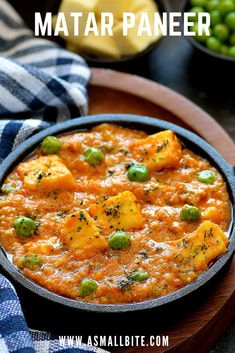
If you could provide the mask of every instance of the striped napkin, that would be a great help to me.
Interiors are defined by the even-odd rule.
[[[32,134],[55,123],[86,114],[87,110],[87,96],[86,87],[90,77],[90,72],[84,60],[78,56],[64,50],[55,44],[43,39],[34,38],[32,32],[26,28],[22,20],[12,7],[4,0],[0,0],[0,162],[18,145]],[[0,274],[0,353],[70,353],[105,352],[100,349],[87,346],[73,347],[61,346],[58,338],[48,333],[29,330],[22,311],[19,300],[13,287],[5,277]]]
[[[20,304],[19,300],[12,285],[0,273],[0,353],[87,353],[91,352],[104,353],[109,353],[101,349],[85,345],[82,345],[78,347],[74,347],[65,341],[63,347],[61,344],[59,338],[49,333],[29,330],[25,321]]]
[[[0,120],[0,162],[20,143],[32,134],[54,123],[87,114],[87,96],[86,87],[90,77],[90,71],[82,58],[65,50],[61,49],[58,45],[47,40],[33,37],[33,32],[26,27],[23,21],[6,0],[0,0]]]

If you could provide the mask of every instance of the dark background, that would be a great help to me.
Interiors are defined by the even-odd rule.
[[[143,76],[165,85],[179,92],[190,99],[201,107],[214,117],[226,130],[235,141],[235,63],[224,62],[210,59],[204,55],[196,53],[188,41],[181,37],[174,38],[164,38],[159,44],[156,50],[143,59],[130,64],[124,64],[114,67],[116,69],[133,73]],[[9,0],[27,21],[28,25],[32,27],[34,18],[31,14],[37,11],[43,13],[47,11],[56,12],[59,6],[60,0],[51,0],[29,1]],[[233,324],[211,353],[235,353],[235,324]],[[169,0],[173,10],[179,10],[185,0]]]

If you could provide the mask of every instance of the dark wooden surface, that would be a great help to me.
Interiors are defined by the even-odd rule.
[[[225,129],[231,137],[235,140],[235,99],[234,95],[235,67],[230,65],[225,66],[218,62],[207,61],[204,57],[198,56],[188,42],[183,38],[164,38],[155,51],[141,61],[134,63],[113,67],[116,69],[137,74],[163,84],[183,94],[204,109],[216,119]],[[234,299],[231,292],[231,298],[227,303],[223,292],[217,292],[225,311],[215,317],[209,329],[212,335],[204,334],[208,331],[198,331],[198,337],[201,339],[200,344],[194,345],[188,341],[189,346],[185,348],[180,347],[174,352],[191,353],[201,353],[206,352],[205,347],[206,342],[212,344],[216,343],[214,337],[219,337],[224,328],[223,320],[228,321],[234,317]],[[11,0],[18,9],[24,16],[29,24],[33,24],[32,12],[49,10],[55,11],[58,6],[59,0],[42,0],[39,2]],[[234,353],[235,349],[234,337],[235,325],[233,325],[222,339],[213,349],[210,353]],[[178,328],[178,333],[181,338],[189,334],[190,330],[195,324],[195,318],[192,314],[189,323],[188,330],[182,331]],[[234,279],[235,273],[231,272],[231,282],[226,280],[227,272],[224,278],[225,283],[227,283],[225,288],[230,288],[230,284],[234,284]],[[172,8],[178,9],[183,0],[171,0]],[[204,308],[204,315],[208,315],[210,305],[208,309]],[[208,306],[211,302],[211,298],[208,298]],[[230,267],[230,272],[235,265],[233,260],[233,267]],[[223,324],[218,326],[218,322]],[[188,115],[192,114],[189,110]],[[212,305],[216,304],[212,301]],[[196,303],[192,302],[192,306]]]

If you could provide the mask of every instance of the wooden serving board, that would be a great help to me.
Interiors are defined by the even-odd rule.
[[[190,129],[200,135],[217,149],[229,163],[235,165],[235,145],[233,141],[218,123],[204,111],[194,104],[182,96],[171,90],[163,86],[140,77],[114,71],[102,69],[92,69],[93,76],[89,90],[90,102],[90,109],[89,114],[116,113],[126,113],[144,115],[154,117],[173,122]],[[169,347],[136,347],[115,349],[115,352],[122,353],[159,353],[171,352],[178,353],[206,353],[218,340],[235,317],[235,257],[226,270],[213,285],[209,293],[201,302],[196,304],[193,301],[191,308],[184,317],[172,325],[164,329],[164,333],[156,329],[156,335],[169,335]]]

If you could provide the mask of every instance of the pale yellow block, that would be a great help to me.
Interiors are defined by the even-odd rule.
[[[97,224],[109,234],[116,230],[129,230],[138,229],[142,227],[144,222],[144,219],[141,212],[141,208],[139,203],[134,194],[128,191],[122,193],[119,193],[117,196],[111,197],[104,201],[102,201],[97,204],[91,205],[89,210],[91,215],[95,220]]]
[[[81,210],[79,211],[67,216],[60,224],[60,236],[63,243],[66,247],[75,251],[76,251],[79,256],[83,258],[87,258],[93,255],[98,251],[105,251],[108,246],[106,241],[104,237],[100,233],[99,228],[97,227],[95,222],[85,210]]]
[[[123,13],[124,12],[126,12],[133,11],[135,0],[99,0],[97,6],[96,11],[99,16],[101,12],[109,12],[113,13],[115,18],[118,19],[122,19]]]
[[[154,12],[158,10],[158,7],[155,1],[151,0],[133,0],[132,4],[131,5],[131,11],[136,12],[141,11],[139,10],[146,11],[152,11]]]
[[[88,13],[91,12],[95,12],[95,10],[97,6],[98,0],[63,0],[60,7],[58,12],[63,12],[65,15],[66,22],[68,27],[69,37],[65,36],[61,33],[61,38],[62,36],[65,40],[70,42],[76,45],[79,45],[80,41],[80,36],[83,36],[86,25]],[[75,18],[71,17],[71,12],[82,12],[83,16],[79,19],[79,38],[78,36],[74,36],[74,19]],[[53,26],[55,29],[55,25],[57,16],[54,16],[53,21]]]
[[[197,270],[203,270],[214,260],[219,256],[226,252],[229,241],[225,234],[219,226],[215,224],[210,221],[204,221],[198,228],[195,232],[179,240],[172,242],[167,243],[173,245],[177,248],[177,253],[175,256],[175,261],[183,265],[189,264],[194,266],[192,267]]]
[[[91,32],[88,36],[80,38],[80,42],[79,49],[91,55],[98,56],[96,57],[118,58],[122,55],[121,54],[117,46],[113,37],[111,36],[95,36],[93,32]],[[99,34],[101,33],[101,24],[99,23],[96,25],[98,26]]]
[[[76,187],[76,183],[72,174],[66,166],[64,165],[62,160],[56,155],[50,155],[48,156],[44,156],[22,163],[18,166],[17,170],[23,181],[24,187],[30,190],[42,190],[48,192],[59,190],[71,190]]]
[[[157,11],[157,7],[155,5],[152,1],[147,1],[145,7],[141,7],[136,13],[136,19],[134,28],[129,29],[128,36],[123,36],[123,21],[115,25],[113,30],[115,41],[120,50],[122,55],[133,55],[141,52],[145,50],[148,46],[157,41],[161,37],[154,35],[154,17],[153,13]],[[138,37],[138,29],[141,21],[141,17],[143,12],[147,13],[149,18],[152,35],[150,35],[146,32],[144,32]]]
[[[177,167],[182,156],[182,148],[180,143],[178,139],[174,133],[170,130],[166,130],[156,134],[148,136],[147,138],[138,140],[132,143],[130,147],[135,157],[140,160],[151,169],[158,171],[167,168],[172,168]]]

